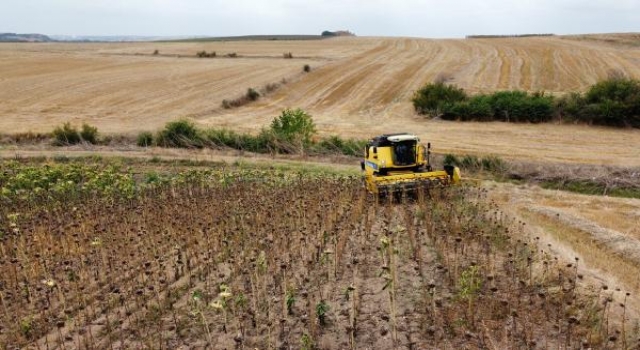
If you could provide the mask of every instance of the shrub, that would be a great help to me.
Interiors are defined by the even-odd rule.
[[[467,96],[464,90],[453,85],[448,85],[441,82],[437,82],[428,84],[415,92],[412,101],[416,111],[421,114],[428,114],[432,116],[438,116],[445,106],[467,99]]]
[[[595,124],[620,127],[623,126],[640,127],[640,81],[621,77],[616,77],[600,82],[590,88],[585,95],[585,99],[588,106],[585,111],[586,117]]]
[[[93,144],[96,144],[98,141],[98,129],[95,127],[84,123],[80,132],[80,136],[83,141]]]
[[[153,55],[159,55],[159,49],[158,51],[157,49],[153,51]]]
[[[305,64],[303,67],[303,71],[307,73],[311,71],[311,68],[309,64]]]
[[[474,170],[479,170],[481,167],[481,161],[477,156],[473,155],[466,155],[464,156],[463,156],[460,163],[460,167],[465,169]]]
[[[137,139],[137,145],[141,147],[148,147],[152,145],[153,143],[153,134],[150,132],[142,132],[138,134]]]
[[[77,144],[81,142],[81,138],[80,134],[76,128],[72,126],[69,122],[63,124],[63,126],[59,126],[54,129],[53,134],[54,140],[54,144],[60,146]]]
[[[282,111],[281,115],[273,119],[270,129],[280,140],[291,142],[301,142],[304,144],[309,144],[313,135],[316,133],[316,128],[311,116],[301,109],[292,110],[290,109],[286,109]]]
[[[221,102],[221,106],[225,109],[229,109],[242,106],[250,102],[255,101],[261,96],[259,92],[253,88],[249,88],[245,94],[235,99],[229,100],[225,99]],[[270,87],[265,87],[268,88]]]
[[[283,56],[285,59],[292,59],[293,57],[292,53],[290,52],[286,53],[284,53]]]
[[[499,157],[495,156],[486,156],[481,159],[481,166],[482,170],[497,174],[503,174],[507,169],[507,163]]]
[[[246,95],[247,99],[251,101],[255,101],[260,97],[260,93],[254,89],[253,88],[249,88],[247,91]]]
[[[280,88],[280,84],[276,83],[269,83],[265,85],[263,89],[266,94],[273,92]]]
[[[208,53],[205,51],[200,51],[196,53],[197,57],[202,58],[213,58],[217,56],[217,53],[214,51],[210,52],[212,53]]]
[[[199,134],[199,132],[192,122],[185,119],[167,123],[164,129],[159,132],[156,139],[157,145],[164,147],[198,148],[202,148],[202,139]]]
[[[585,112],[587,104],[586,99],[579,93],[574,92],[565,95],[555,100],[554,107],[556,116],[559,120],[572,121],[582,121],[590,123],[589,116]]]

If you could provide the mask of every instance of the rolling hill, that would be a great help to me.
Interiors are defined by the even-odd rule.
[[[250,41],[187,43],[103,43],[99,44],[55,43],[42,46],[0,46],[0,132],[49,131],[66,120],[74,123],[89,122],[107,134],[159,129],[168,121],[183,117],[190,117],[204,126],[226,127],[244,131],[257,131],[285,107],[303,108],[312,114],[321,133],[355,137],[368,137],[376,133],[407,130],[415,132],[434,143],[440,152],[489,153],[510,157],[566,162],[640,165],[640,155],[631,144],[640,145],[640,132],[567,125],[510,125],[430,121],[416,115],[409,101],[413,92],[425,83],[438,79],[454,83],[472,93],[509,89],[520,89],[558,94],[580,91],[613,73],[640,79],[640,41],[636,34],[432,40],[428,39],[346,37],[316,41]],[[262,89],[269,84],[281,84],[280,88],[271,92],[256,102],[236,109],[221,108],[221,100],[239,97],[249,88]],[[195,53],[203,50],[217,52],[217,58],[196,58]],[[304,64],[311,67],[309,74],[302,71]],[[293,58],[285,59],[282,54],[291,52]],[[235,52],[236,58],[224,57]]]

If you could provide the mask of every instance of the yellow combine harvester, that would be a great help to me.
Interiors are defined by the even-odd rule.
[[[441,186],[459,183],[461,178],[459,168],[452,166],[445,166],[443,170],[433,170],[430,164],[430,142],[424,147],[417,136],[405,133],[387,134],[375,137],[368,142],[365,152],[365,159],[360,163],[364,172],[366,188],[371,193],[378,196],[395,195],[406,193],[412,193],[424,188],[429,188],[435,185]]]

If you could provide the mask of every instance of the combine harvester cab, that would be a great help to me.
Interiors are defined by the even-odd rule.
[[[430,142],[426,147],[421,144],[417,136],[406,133],[388,134],[375,137],[369,141],[366,147],[364,160],[360,163],[364,173],[365,185],[369,192],[379,197],[384,197],[388,195],[399,195],[415,193],[423,189],[427,189],[437,186],[447,186],[459,183],[461,179],[459,167],[445,166],[445,170],[433,170],[430,164]]]

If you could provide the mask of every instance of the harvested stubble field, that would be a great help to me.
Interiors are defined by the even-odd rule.
[[[640,133],[636,130],[616,130],[567,125],[507,125],[496,123],[454,123],[425,120],[414,113],[410,101],[413,92],[424,84],[438,78],[445,79],[471,92],[489,92],[502,89],[542,90],[557,94],[583,90],[614,71],[640,79],[640,50],[637,36],[621,34],[602,36],[437,40],[400,38],[342,38],[312,41],[285,41],[100,44],[0,44],[0,133],[46,132],[65,121],[76,123],[88,122],[104,133],[124,133],[159,129],[168,121],[188,116],[204,126],[228,127],[240,131],[257,131],[285,108],[303,108],[313,115],[321,133],[366,138],[379,133],[410,130],[439,146],[441,152],[484,153],[527,159],[619,165],[640,165]],[[258,89],[278,82],[280,88],[245,106],[228,110],[221,107],[222,100],[239,98],[251,87]],[[198,51],[216,52],[217,58],[195,58]],[[312,71],[305,74],[301,70],[306,63]],[[282,58],[291,51],[293,59]],[[223,57],[236,52],[237,58]]]
[[[348,176],[238,169],[185,169],[178,173],[159,173],[142,182],[129,172],[102,165],[51,164],[47,167],[8,163],[1,181],[4,205],[10,199],[14,205],[0,207],[1,248],[0,273],[0,344],[3,348],[64,349],[178,348],[189,349],[350,349],[363,348],[392,349],[619,348],[636,345],[637,322],[626,313],[626,293],[591,286],[583,281],[581,261],[564,262],[539,244],[538,237],[528,235],[522,222],[511,220],[487,199],[486,192],[473,188],[433,189],[428,195],[403,203],[378,203],[367,198],[358,180]]]

